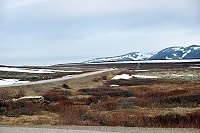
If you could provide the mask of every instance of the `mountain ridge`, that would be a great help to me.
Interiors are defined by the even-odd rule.
[[[200,59],[200,45],[190,45],[192,46],[184,47],[178,46],[170,47],[163,49],[157,52],[142,53],[140,52],[132,52],[127,54],[119,55],[120,56],[107,57],[97,58],[83,62],[84,63],[97,63],[110,62],[114,62],[131,61],[137,61],[154,60],[170,60],[179,59],[177,60],[186,59]]]

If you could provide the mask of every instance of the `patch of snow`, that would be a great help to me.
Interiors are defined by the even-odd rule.
[[[0,85],[6,85],[17,84],[28,83],[30,81],[21,81],[18,79],[3,79],[1,80],[0,81]]]
[[[173,58],[165,57],[167,60],[171,60]]]
[[[125,79],[131,79],[133,77],[128,74],[122,74],[120,75],[116,75],[116,76],[112,78],[112,80]]]
[[[25,97],[21,97],[17,99],[11,99],[15,102],[21,100],[32,99],[32,100],[36,99],[44,101],[44,97],[42,96],[23,96]]]
[[[181,49],[181,47],[173,47],[172,50],[176,51],[180,51]]]
[[[134,71],[141,72],[145,72],[150,70],[136,70]]]
[[[58,70],[44,69],[36,69],[22,68],[18,68],[4,67],[0,67],[0,71],[6,71],[19,72],[34,73],[48,73],[63,72],[83,72],[81,71],[66,71]]]
[[[200,68],[199,66],[191,66],[188,68]]]
[[[157,53],[137,53],[138,56],[135,58],[131,58],[134,60],[141,60],[148,59]]]
[[[173,74],[170,76],[175,77],[183,77],[185,75]]]
[[[184,76],[191,77],[195,75],[191,74],[184,75],[180,74],[173,74],[170,76],[175,77],[186,77]]]
[[[186,51],[184,50],[186,49],[182,48],[178,51],[181,51],[183,53]]]
[[[177,56],[177,54],[173,54],[173,56]]]
[[[133,75],[133,77],[138,78],[157,78],[159,77],[153,76],[141,75]]]
[[[65,77],[72,77],[76,75],[65,75],[67,76],[62,76]]]
[[[188,50],[188,52],[187,53],[193,52],[191,51],[193,50]]]
[[[188,50],[187,52],[183,54],[182,58],[183,58],[188,54],[191,52],[192,52],[192,50]]]
[[[113,85],[109,85],[112,87],[118,87],[120,85],[111,84]]]
[[[200,48],[200,46],[192,46],[191,49],[195,50],[199,50]]]
[[[79,73],[80,72],[84,72],[82,71],[74,71],[70,70],[72,71],[59,70],[49,70],[52,72],[66,72],[71,73],[75,72]]]
[[[182,58],[186,56],[187,54],[188,53],[184,53],[182,56]]]

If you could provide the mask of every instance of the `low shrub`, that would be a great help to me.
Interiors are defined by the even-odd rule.
[[[66,89],[70,89],[69,85],[65,84],[63,84],[62,87]]]
[[[167,96],[165,92],[163,92],[156,90],[152,90],[145,92],[137,96],[137,97],[142,98],[163,98]]]
[[[99,82],[103,80],[107,80],[107,76],[100,76],[102,77],[94,78],[91,80],[94,82]]]
[[[100,102],[96,104],[93,104],[92,103],[91,108],[95,110],[106,111],[116,110],[119,106],[118,107],[119,104],[115,101],[108,101],[106,102]]]
[[[129,97],[127,98],[121,98],[117,100],[117,103],[123,107],[137,106],[140,105],[141,101],[142,100],[134,97]]]
[[[175,128],[200,128],[200,112],[198,111],[188,114],[184,115],[182,115],[174,113],[169,113],[165,115],[162,115],[156,116],[152,118],[149,119],[151,120],[147,123],[149,123],[151,127],[165,127],[170,128],[168,127]]]
[[[143,117],[139,116],[135,116],[124,113],[118,112],[111,112],[106,111],[106,112],[99,113],[95,113],[95,114],[92,112],[90,112],[87,117],[88,118],[92,119],[91,120],[91,121],[95,121],[97,125],[102,126],[116,126],[133,127],[140,127],[145,125],[145,121],[144,121]]]
[[[50,93],[48,93],[41,95],[45,98],[43,99],[51,102],[56,101],[58,101],[67,100],[67,96],[53,93],[48,92]]]
[[[14,98],[19,98],[25,96],[25,90],[20,89],[16,95],[15,94]]]
[[[42,109],[43,111],[43,107],[39,104],[37,104],[30,102],[19,101],[15,102],[11,102],[7,103],[9,102],[2,104],[1,102],[0,113],[2,115],[4,115],[10,117],[19,117],[21,115],[33,115],[39,113]]]
[[[107,76],[102,76],[101,79],[103,80],[107,80]]]
[[[70,96],[71,94],[72,93],[68,90],[54,89],[50,90],[46,93],[50,93],[48,92],[57,94],[61,95]]]
[[[87,95],[92,95],[97,96],[102,95],[100,96],[104,95],[107,95],[113,97],[128,97],[136,95],[134,94],[136,93],[132,90],[123,90],[119,89],[105,88],[95,88],[91,89],[82,89],[78,91],[80,94]]]
[[[179,106],[184,106],[182,107],[187,106],[198,106],[199,103],[200,105],[200,94],[192,94],[194,95],[179,96],[174,97],[170,97],[163,99],[162,98],[160,102],[163,104],[179,104]]]
[[[128,86],[143,85],[151,85],[157,83],[161,83],[165,82],[159,79],[146,79],[132,78],[133,79],[123,80],[125,79],[113,80],[110,81],[106,84],[113,85],[111,84],[116,84],[120,86]]]
[[[155,98],[153,99],[160,98],[166,98],[168,97],[179,96],[183,95],[190,92],[186,90],[177,90],[167,91],[163,92],[165,91],[153,90],[148,90],[150,91],[146,91],[141,94],[137,95],[137,97],[142,98]]]
[[[46,106],[45,110],[48,111],[52,112],[59,113],[59,114],[64,112],[65,111],[67,107],[71,107],[75,105],[74,104],[73,101],[69,100],[62,100],[64,101],[60,101],[54,104],[50,104]]]
[[[83,95],[95,95],[93,94],[98,93],[108,91],[112,91],[112,89],[106,88],[93,88],[91,89],[79,89],[78,92]]]
[[[88,122],[84,119],[84,115],[87,111],[87,107],[85,106],[66,106],[65,111],[61,113],[60,112],[61,117],[65,122],[65,124],[70,125],[87,125],[86,123]]]
[[[63,90],[56,89],[52,90],[51,90],[42,95],[44,98],[46,100],[51,102],[56,101],[61,101],[69,99],[67,98],[70,94],[71,96],[71,92],[67,90]]]
[[[95,103],[95,104],[99,102],[103,102],[109,100],[110,98],[110,96],[106,95],[97,95],[99,96],[94,96],[87,98],[86,103],[88,105],[93,104],[91,103]]]
[[[102,79],[99,78],[95,78],[91,80],[94,82],[98,82]]]
[[[135,92],[131,90],[115,90],[117,91],[107,92],[106,94],[112,97],[128,97],[135,96]]]
[[[200,128],[200,112],[198,111],[189,114],[183,115],[182,115],[174,113],[169,113],[165,115],[160,115],[152,117],[151,116],[131,115],[125,113],[117,112],[112,112],[108,111],[110,112],[97,113],[91,112],[88,114],[87,113],[87,118],[92,119],[90,120],[98,122],[98,125],[103,126],[116,126],[135,127],[150,127],[169,128]]]
[[[170,90],[172,91],[167,91],[166,94],[166,96],[174,96],[186,94],[191,93],[187,90]]]

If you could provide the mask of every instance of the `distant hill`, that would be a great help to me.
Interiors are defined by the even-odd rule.
[[[114,62],[131,61],[135,61],[152,60],[163,60],[184,59],[200,59],[200,45],[190,45],[192,46],[184,47],[172,47],[166,48],[158,52],[146,53],[134,52],[118,56],[108,57],[98,58],[90,60],[83,62],[84,63],[95,63],[110,62]]]

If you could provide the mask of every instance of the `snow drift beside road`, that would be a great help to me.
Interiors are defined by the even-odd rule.
[[[6,85],[19,84],[27,83],[30,81],[21,81],[18,79],[1,79],[0,81],[0,85]]]
[[[19,72],[34,73],[48,73],[63,72],[83,72],[81,71],[68,71],[58,70],[44,69],[36,69],[22,68],[7,67],[0,67],[0,71],[6,71]]]

